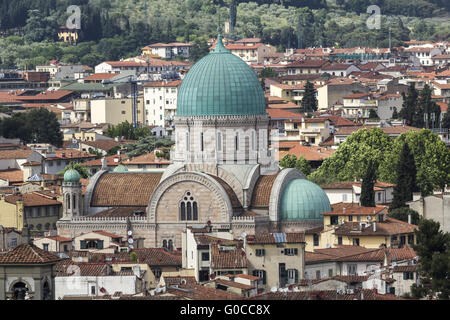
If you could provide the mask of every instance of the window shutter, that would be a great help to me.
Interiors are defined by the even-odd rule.
[[[262,256],[265,256],[265,249],[262,249]]]
[[[86,240],[81,240],[80,243],[80,248],[83,249],[87,249],[87,245]]]
[[[403,275],[403,279],[406,280],[407,280],[407,272],[404,272]]]
[[[263,283],[265,286],[266,282],[266,272],[267,271],[263,270]]]
[[[297,269],[293,269],[295,270],[295,283],[298,283],[299,282],[298,277],[298,270]]]
[[[97,243],[97,249],[103,249],[103,240],[98,240]]]
[[[298,248],[295,248],[294,250],[294,254],[297,255],[298,255]]]

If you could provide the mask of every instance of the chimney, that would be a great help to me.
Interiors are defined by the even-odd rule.
[[[409,213],[408,216],[408,224],[411,224],[411,213]]]
[[[376,232],[376,221],[374,221],[373,224],[373,232]]]

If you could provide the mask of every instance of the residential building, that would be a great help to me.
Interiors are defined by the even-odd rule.
[[[133,124],[133,98],[123,98],[119,99],[109,98],[104,99],[96,99],[90,101],[91,117],[91,123],[96,124],[106,123],[114,125],[127,121]],[[145,119],[146,115],[145,114],[143,97],[137,97],[136,114],[136,122],[141,125],[146,123]]]
[[[48,174],[56,174],[65,169],[66,166],[72,162],[79,163],[95,159],[96,155],[87,152],[74,149],[57,149],[53,151],[51,150],[45,154],[45,159],[43,163],[43,173]]]
[[[294,62],[293,62],[285,66],[287,69],[287,74],[289,75],[306,74],[320,74],[324,71],[322,71],[323,67],[324,67],[329,64],[329,62],[325,60],[299,60]]]
[[[369,91],[369,88],[362,86],[360,83],[353,79],[343,78],[337,78],[327,81],[323,86],[317,87],[318,110],[325,110],[332,109],[334,105],[343,104],[343,97],[347,96],[356,92],[363,92],[365,93]]]
[[[429,196],[423,197],[418,193],[413,194],[413,200],[407,203],[410,208],[418,212],[420,216],[426,219],[431,219],[440,223],[440,229],[445,232],[450,232],[450,194],[447,192],[441,193],[435,193]]]
[[[37,247],[45,251],[55,252],[66,253],[73,250],[72,243],[72,239],[70,238],[66,238],[58,236],[47,236],[43,237],[38,237],[33,239],[33,244]]]
[[[407,48],[403,51],[416,58],[420,61],[420,65],[425,66],[433,66],[434,64],[433,59],[431,59],[435,56],[440,55],[443,53],[440,49],[432,47],[419,47],[413,46],[415,47]]]
[[[327,73],[334,76],[341,77],[347,77],[350,73],[354,72],[358,72],[361,71],[358,67],[352,64],[345,64],[341,63],[339,64],[330,64],[322,67],[322,69],[321,69],[323,73]]]
[[[0,255],[0,300],[55,300],[55,266],[61,258],[49,252],[43,250],[31,244],[22,244]]]
[[[377,107],[376,110],[378,117],[382,120],[387,120],[392,119],[393,112],[396,110],[398,114],[402,108],[403,103],[403,99],[401,94],[386,94],[376,98]]]
[[[170,136],[174,128],[173,122],[177,107],[177,98],[179,86],[181,85],[181,80],[175,81],[151,82],[144,84],[144,93],[145,115],[145,125],[159,126],[165,128]]]
[[[101,253],[111,253],[128,251],[128,245],[122,241],[122,237],[111,233],[100,230],[97,230],[76,236],[74,239],[74,249],[77,251],[85,251]]]
[[[339,182],[323,185],[321,187],[325,192],[329,199],[331,204],[344,203],[359,203],[360,199],[361,191],[361,182],[354,182],[348,181],[346,182]],[[393,199],[393,194],[394,184],[378,181],[376,181],[374,185],[375,201],[376,204],[390,204]]]
[[[305,239],[303,233],[257,233],[256,235],[246,235],[244,245],[246,254],[248,261],[248,268],[249,274],[260,278],[260,284],[264,286],[267,292],[273,287],[282,288],[288,285],[296,283],[303,278],[304,270],[304,265]]]
[[[62,203],[56,199],[57,195],[47,195],[37,192],[26,194],[18,194],[7,196],[3,196],[0,200],[0,206],[2,214],[0,216],[0,225],[10,228],[15,228],[20,231],[24,226],[28,226],[29,231],[37,234],[41,234],[45,231],[56,230],[56,223],[60,217]]]
[[[354,118],[358,119],[363,118],[369,118],[370,110],[377,111],[377,100],[373,99],[372,93],[356,93],[343,97],[343,101],[344,117],[349,118]]]
[[[129,159],[123,161],[122,163],[129,171],[133,171],[152,172],[150,171],[160,172],[166,168],[170,165],[170,160],[157,156],[160,151],[156,150],[153,152],[145,154]]]
[[[15,228],[7,228],[1,225],[0,226],[0,251],[5,251],[10,250],[14,248],[22,243],[22,231],[19,231]]]
[[[191,43],[172,42],[174,43],[160,43],[152,44],[147,46],[142,49],[142,55],[148,55],[153,54],[165,59],[172,59],[177,56],[181,56],[186,59],[190,57],[189,56],[190,50],[193,44]]]

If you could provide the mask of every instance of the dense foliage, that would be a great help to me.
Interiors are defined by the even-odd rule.
[[[378,168],[376,174],[378,180],[397,184],[397,168],[404,143],[407,143],[414,160],[417,170],[416,182],[418,187],[423,196],[433,193],[433,189],[443,189],[444,185],[450,183],[450,151],[435,133],[426,129],[416,131],[411,130],[394,139],[390,138],[379,128],[361,129],[351,135],[347,139],[330,158],[326,159],[318,169],[310,175],[310,179],[316,183],[321,184],[343,181],[351,181],[362,178],[368,167],[370,161]]]
[[[420,221],[421,218],[418,212],[408,207],[402,207],[394,209],[393,210],[389,212],[388,216],[392,218],[400,220],[406,222],[408,222],[408,216],[411,215],[411,224],[413,224],[418,225]]]
[[[436,296],[439,298],[448,300],[450,297],[450,283],[449,279],[450,265],[450,234],[439,229],[441,224],[432,220],[422,219],[419,224],[419,229],[415,231],[417,239],[417,245],[413,246],[419,257],[419,270],[421,277],[419,286],[414,284],[411,288],[414,297],[421,298],[427,295]]]
[[[108,127],[105,133],[106,136],[113,138],[119,137],[122,138],[122,137],[128,140],[136,140],[144,137],[148,135],[152,134],[151,131],[148,127],[144,127],[134,128],[132,124],[126,121],[116,125],[116,126],[112,125],[108,125]]]
[[[218,26],[231,19],[233,34],[225,35],[233,38],[250,37],[259,37],[265,42],[283,49],[290,47],[327,46],[350,47],[359,46],[388,47],[387,30],[391,27],[392,45],[399,45],[410,38],[410,34],[419,39],[450,39],[450,24],[446,18],[447,12],[438,12],[447,2],[416,0],[407,0],[407,6],[400,5],[404,0],[394,1],[388,0],[369,2],[380,5],[382,13],[381,30],[369,30],[366,25],[368,1],[339,1],[340,5],[325,1],[303,0],[262,0],[252,1],[236,0],[181,0],[177,1],[143,0],[0,0],[0,30],[12,36],[0,39],[0,68],[10,68],[15,66],[32,68],[37,64],[47,63],[51,58],[73,63],[77,62],[91,66],[103,61],[130,57],[139,54],[143,46],[156,42],[193,41],[195,46],[193,61],[198,60],[206,51],[205,40],[216,35]],[[54,42],[59,26],[64,26],[70,14],[65,11],[71,5],[78,5],[81,10],[81,21],[80,42],[76,47]],[[434,16],[429,19],[418,19],[423,16]]]
[[[51,112],[44,108],[36,108],[28,112],[20,113],[16,113],[11,117],[0,120],[0,136],[7,138],[20,138],[22,142],[29,143],[35,142],[44,143],[49,143],[58,147],[62,146],[63,137],[60,129],[60,125],[54,112]]]
[[[360,202],[361,206],[370,207],[375,207],[375,196],[374,187],[376,179],[377,164],[374,164],[372,160],[370,160],[367,167],[366,171],[363,176],[362,180],[361,191]]]
[[[311,172],[311,167],[308,161],[302,156],[298,158],[295,155],[287,154],[280,160],[279,165],[282,169],[289,168],[295,168],[302,172],[305,176],[308,176]]]
[[[417,192],[418,190],[416,179],[417,171],[413,156],[411,154],[408,144],[404,142],[402,149],[399,160],[397,164],[396,172],[397,176],[397,182],[394,188],[393,193],[393,200],[390,206],[390,209],[405,207],[407,201],[411,201],[413,198],[413,192]]]
[[[316,91],[314,87],[314,84],[308,81],[307,81],[305,85],[305,89],[303,97],[301,101],[301,105],[303,113],[304,112],[313,112],[317,111],[318,106],[318,102],[316,96]]]
[[[70,162],[63,170],[57,173],[57,175],[63,176],[67,170],[72,169],[76,170],[80,174],[81,178],[85,179],[89,178],[90,175],[88,170],[87,167],[82,165],[82,164],[74,162]]]
[[[140,139],[135,143],[128,144],[124,145],[124,149],[125,149],[128,157],[133,157],[152,152],[158,148],[168,147],[173,146],[174,142],[168,138],[159,138],[153,135],[149,135]]]

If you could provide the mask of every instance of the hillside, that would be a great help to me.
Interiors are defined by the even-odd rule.
[[[204,50],[204,39],[215,36],[219,25],[223,28],[225,22],[231,19],[234,23],[233,33],[225,36],[236,38],[249,37],[260,37],[264,42],[277,46],[280,51],[290,47],[326,46],[348,47],[359,46],[388,47],[388,31],[390,26],[393,46],[412,38],[420,40],[450,40],[450,20],[449,11],[450,1],[444,0],[299,0],[257,0],[253,2],[241,0],[20,0],[0,0],[0,31],[4,38],[0,41],[0,67],[10,67],[14,65],[33,67],[36,63],[45,63],[49,58],[94,65],[100,61],[118,59],[138,54],[142,47],[150,43],[180,41],[194,41],[200,49]],[[72,4],[80,6],[82,15],[80,38],[82,42],[73,49],[57,42],[57,31],[60,25],[65,25],[68,15],[65,10]],[[377,4],[381,7],[382,18],[380,30],[369,30],[366,25],[368,4]],[[20,37],[5,38],[17,33]]]

